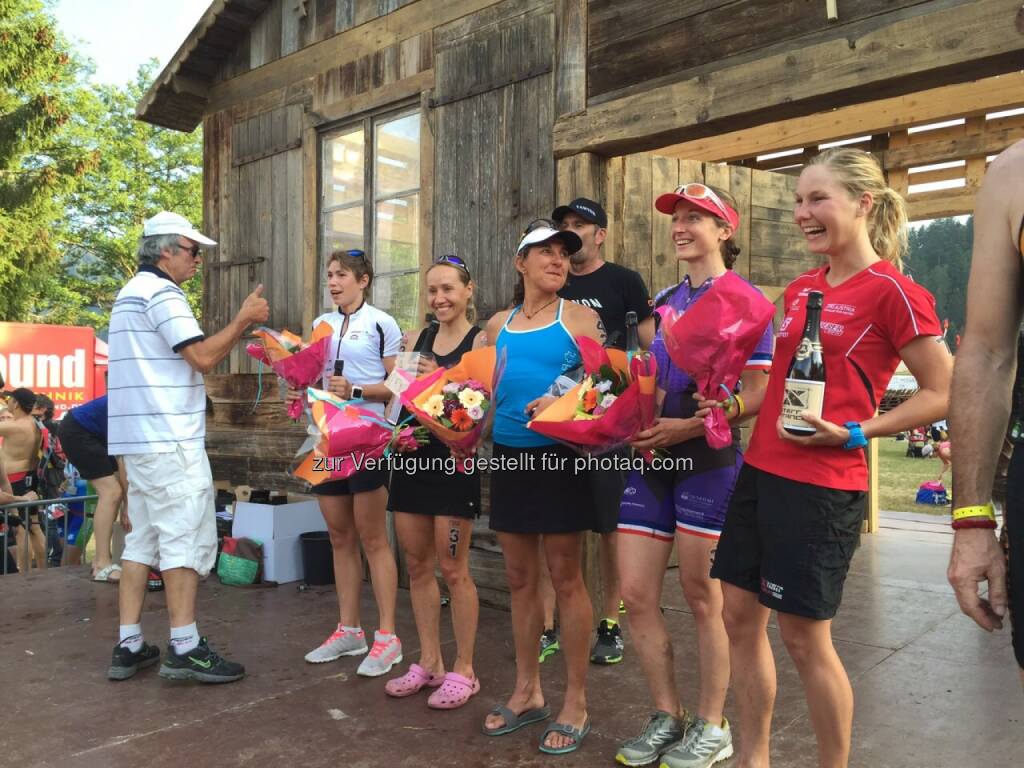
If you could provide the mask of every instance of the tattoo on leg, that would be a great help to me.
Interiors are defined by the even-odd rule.
[[[449,554],[454,559],[457,555],[460,532],[459,524],[455,520],[451,520],[449,528]]]

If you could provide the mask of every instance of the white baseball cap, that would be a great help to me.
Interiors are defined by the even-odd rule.
[[[209,247],[216,246],[217,242],[203,235],[196,230],[187,219],[180,215],[169,211],[161,211],[144,222],[143,237],[174,234],[183,236],[202,246]]]
[[[527,232],[520,242],[516,253],[520,253],[530,246],[553,240],[559,240],[570,254],[578,252],[582,247],[582,241],[576,234],[569,231],[564,231],[544,226],[540,226]]]

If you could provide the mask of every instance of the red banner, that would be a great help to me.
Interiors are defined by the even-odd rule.
[[[105,391],[101,368],[96,363],[106,363],[105,355],[101,360],[96,360],[96,347],[104,343],[95,339],[93,328],[0,322],[0,371],[5,381],[5,390],[24,386],[36,393],[48,395],[55,403],[55,418],[60,418],[66,410],[89,401]]]

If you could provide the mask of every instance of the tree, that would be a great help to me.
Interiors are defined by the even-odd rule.
[[[161,210],[176,211],[198,225],[202,218],[202,141],[200,131],[188,134],[161,128],[136,120],[135,106],[155,76],[156,60],[141,66],[134,81],[124,86],[96,85],[73,118],[75,142],[89,149],[95,160],[64,198],[66,219],[61,244],[63,254],[61,274],[49,286],[46,300],[40,302],[39,314],[48,322],[105,326],[117,292],[137,269],[136,249],[144,220]],[[198,277],[184,286],[198,316],[201,285]]]
[[[82,64],[73,58],[66,40],[60,35],[42,0],[0,0],[0,126],[0,320],[20,320],[29,317],[32,303],[52,276],[59,256],[57,232],[62,215],[60,201],[96,158],[65,140],[80,88],[76,79]]]
[[[928,288],[935,298],[937,312],[940,320],[949,320],[949,330],[946,337],[951,345],[956,335],[963,331],[966,313],[966,294],[973,235],[973,218],[968,218],[965,223],[953,218],[935,220],[910,232],[907,271],[918,282]]]

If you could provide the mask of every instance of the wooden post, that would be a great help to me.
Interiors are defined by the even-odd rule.
[[[865,515],[862,531],[866,533],[874,533],[878,531],[879,525],[878,480],[879,468],[878,439],[874,438],[869,440],[865,450],[868,465],[869,485]]]

